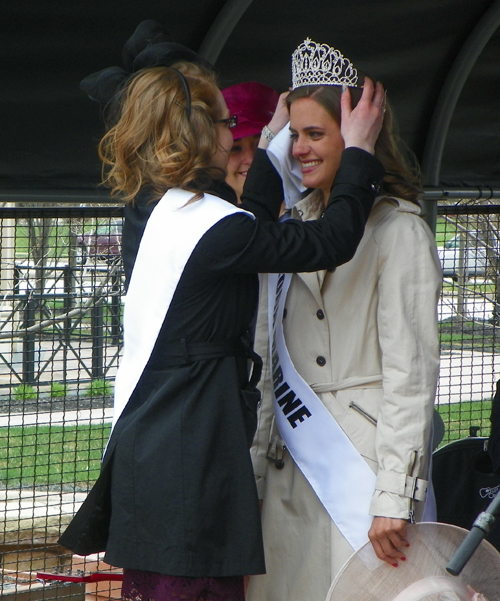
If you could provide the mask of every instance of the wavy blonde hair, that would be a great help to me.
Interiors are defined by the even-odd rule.
[[[417,204],[421,191],[420,170],[416,159],[409,149],[405,147],[399,136],[396,120],[389,103],[387,102],[384,122],[375,146],[375,155],[381,162],[386,172],[383,180],[385,191],[390,195],[402,198]],[[339,86],[306,86],[294,89],[287,98],[288,109],[296,99],[310,97],[323,107],[336,123],[340,125],[341,117],[340,98],[342,91]],[[355,107],[361,96],[363,90],[356,88],[350,88],[352,103]]]
[[[192,63],[178,62],[170,68],[161,66],[141,70],[131,78],[121,94],[116,122],[106,133],[99,144],[99,155],[103,163],[103,184],[111,188],[111,196],[120,195],[124,201],[133,203],[136,195],[143,186],[151,186],[155,198],[160,198],[168,188],[179,187],[196,193],[198,198],[213,179],[224,179],[225,175],[222,169],[210,165],[219,145],[214,121],[219,118],[218,91],[215,75]],[[172,68],[181,72],[187,82],[191,96],[191,113],[189,119],[186,110],[186,93],[179,75]]]

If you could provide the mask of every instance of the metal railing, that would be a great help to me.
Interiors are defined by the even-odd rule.
[[[115,373],[121,341],[121,302],[123,291],[123,275],[119,256],[120,248],[117,233],[121,217],[121,207],[51,207],[46,209],[0,209],[2,246],[2,265],[0,319],[0,398],[13,393],[16,385],[37,386],[41,390],[56,379],[72,389],[94,379],[110,378]]]
[[[112,388],[122,344],[121,324],[123,289],[123,274],[120,257],[122,206],[20,206],[0,208],[1,271],[0,290],[0,557],[2,596],[14,599],[62,598],[66,596],[85,598],[85,585],[54,584],[46,586],[36,582],[37,570],[77,570],[90,563],[73,557],[57,545],[58,534],[68,522],[99,472],[99,461],[109,433],[112,410]],[[109,588],[103,592],[101,583],[100,592],[107,598],[120,595]],[[98,594],[96,584],[88,593]]]
[[[35,579],[36,570],[105,569],[99,557],[83,559],[72,556],[57,545],[57,538],[98,476],[100,458],[108,436],[112,414],[112,387],[122,344],[123,273],[119,257],[119,229],[123,208],[115,206],[48,206],[0,208],[1,271],[0,284],[0,565],[3,580],[2,594],[16,599],[29,594],[32,599],[69,596],[83,598],[84,588],[71,589],[62,585],[43,588]],[[436,404],[445,424],[444,443],[467,436],[471,426],[482,436],[488,436],[491,400],[500,369],[500,206],[478,200],[438,205],[437,243],[445,274],[438,311],[441,342],[441,371]],[[108,598],[119,598],[119,583],[114,583],[114,589],[86,591]]]
[[[446,425],[445,442],[467,436],[471,426],[481,436],[489,436],[491,401],[500,372],[500,206],[485,200],[439,204],[436,238],[444,275],[439,308],[441,355],[441,370],[437,398],[437,405]]]

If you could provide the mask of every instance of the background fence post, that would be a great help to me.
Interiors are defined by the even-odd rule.
[[[100,378],[104,377],[104,332],[103,305],[95,297],[95,303],[92,308],[91,315],[92,348],[92,378]]]
[[[34,333],[27,333],[24,338],[23,349],[23,382],[30,385],[35,384],[35,344],[36,334]],[[24,312],[24,328],[27,329],[36,324],[36,313],[37,301],[32,296],[28,296]]]
[[[121,280],[119,272],[112,275],[111,298],[111,332],[112,344],[116,345],[120,345],[121,311],[120,312],[121,305]]]
[[[74,304],[73,289],[73,272],[74,268],[70,263],[64,267],[64,293],[63,310],[67,315],[71,310]],[[67,379],[67,362],[68,348],[71,343],[71,317],[67,317],[64,321],[63,332],[64,339],[63,352],[63,382],[65,383]]]

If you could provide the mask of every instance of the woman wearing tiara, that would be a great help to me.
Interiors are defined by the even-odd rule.
[[[224,181],[236,118],[230,115],[212,72],[198,64],[203,61],[187,49],[169,42],[151,43],[156,24],[146,23],[132,48],[144,48],[133,58],[131,74],[112,68],[91,76],[93,93],[118,81],[121,86],[115,100],[116,118],[99,146],[107,171],[106,183],[126,201],[123,241],[126,272],[130,276],[124,318],[124,350],[115,384],[115,411],[113,429],[104,455],[100,477],[59,543],[81,555],[105,551],[105,562],[124,568],[122,598],[137,601],[243,601],[243,575],[265,572],[257,493],[248,450],[255,430],[258,395],[254,385],[259,373],[248,374],[248,358],[254,358],[247,335],[257,305],[258,272],[329,269],[353,257],[383,173],[379,161],[363,149],[373,147],[382,123],[383,88],[369,84],[359,105],[351,112],[346,95],[343,133],[347,148],[321,224],[275,223],[282,200],[282,184],[263,152],[256,157],[258,177],[245,204],[253,214],[236,206],[236,194]],[[266,206],[260,187],[261,178],[274,185],[276,202]]]
[[[399,150],[392,111],[387,104],[383,128],[373,150],[385,168],[382,193],[378,195],[361,242],[352,261],[336,269],[278,277],[269,275],[270,358],[262,384],[264,396],[252,452],[261,500],[267,574],[250,579],[248,601],[324,601],[332,580],[353,551],[370,539],[378,557],[395,568],[405,557],[407,521],[422,518],[428,481],[432,414],[438,373],[437,301],[441,282],[441,272],[432,233],[418,214],[419,179]],[[344,151],[341,111],[342,88],[347,87],[355,106],[362,92],[356,69],[336,49],[307,40],[293,53],[293,89],[287,99],[291,123],[274,138],[268,150],[285,183],[285,198],[296,220],[319,224]],[[435,518],[429,501],[427,518]]]

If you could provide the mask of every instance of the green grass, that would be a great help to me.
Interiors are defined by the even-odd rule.
[[[109,424],[72,427],[54,426],[7,427],[0,428],[0,483],[8,488],[15,487],[57,485],[69,484],[87,490],[95,481],[99,475],[100,461],[110,430]]]
[[[460,326],[451,322],[447,323],[440,323],[440,329],[439,338],[442,348],[455,348],[459,349],[464,348],[470,348],[474,341],[482,347],[484,346],[484,337],[474,332],[468,333],[462,328],[468,325],[472,329],[474,324],[471,322],[464,322],[463,327]]]
[[[69,244],[70,235],[69,225],[58,223],[54,223],[50,228],[47,247],[48,251],[48,258],[54,258],[66,255]],[[28,227],[18,222],[16,225],[15,253],[17,258],[24,258],[29,256],[30,252],[30,242],[28,234]]]
[[[456,229],[453,225],[442,218],[438,218],[436,225],[436,233],[435,237],[437,246],[443,246],[444,242],[452,238],[456,235]]]
[[[88,490],[99,476],[101,457],[110,432],[110,424],[63,427],[58,426],[0,427],[0,485],[5,487],[56,486],[69,485],[78,489]],[[455,440],[469,436],[469,426],[480,426],[478,435],[484,437],[489,435],[490,428],[491,398],[478,401],[471,401],[452,404],[441,404],[436,407],[445,424],[445,433],[441,446]]]
[[[455,440],[469,436],[469,430],[470,426],[479,426],[478,436],[485,437],[489,436],[490,430],[490,418],[492,401],[490,398],[477,401],[471,401],[456,403],[435,405],[445,425],[445,434],[441,446]]]
[[[490,323],[486,322],[479,322],[465,321],[461,323],[458,321],[449,321],[439,323],[439,337],[441,350],[475,350],[479,352],[498,352],[500,345],[500,331]]]
[[[467,298],[472,298],[476,295],[489,295],[492,299],[495,292],[495,286],[492,282],[483,280],[476,281],[474,278],[470,278],[465,285]],[[442,290],[449,292],[457,292],[458,288],[458,284],[450,279],[443,281]]]
[[[47,257],[50,259],[67,256],[71,241],[71,229],[69,224],[61,221],[48,219],[46,225],[48,231],[47,252]],[[29,231],[26,222],[18,221],[15,227],[15,252],[16,258],[27,258],[30,254],[30,246]],[[74,221],[72,228],[77,230],[78,235],[88,232],[94,231],[100,225],[107,225],[110,221],[105,218],[101,220],[90,219]],[[40,229],[37,227],[37,234],[40,235]]]

